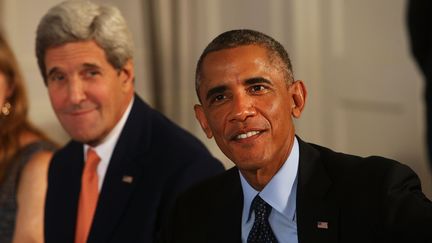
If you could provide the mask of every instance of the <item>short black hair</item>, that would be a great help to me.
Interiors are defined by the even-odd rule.
[[[227,31],[219,35],[210,42],[204,50],[199,59],[197,63],[195,77],[195,89],[199,100],[199,89],[202,76],[202,65],[205,58],[209,53],[226,49],[249,45],[256,45],[261,46],[267,49],[269,53],[272,58],[279,57],[282,62],[284,74],[287,83],[293,82],[293,73],[291,61],[287,52],[283,46],[277,41],[271,37],[263,33],[254,30],[246,29],[239,29]]]

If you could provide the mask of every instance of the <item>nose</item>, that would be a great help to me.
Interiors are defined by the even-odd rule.
[[[80,104],[85,98],[86,97],[85,92],[84,85],[83,81],[78,78],[71,78],[69,82],[69,86],[68,88],[69,94],[69,99],[72,104]]]
[[[229,119],[231,121],[238,121],[242,122],[247,120],[249,118],[255,116],[257,112],[254,106],[253,98],[247,95],[242,95],[234,98],[232,108]]]

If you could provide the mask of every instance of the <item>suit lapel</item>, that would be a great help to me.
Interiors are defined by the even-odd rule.
[[[319,151],[308,144],[302,141],[298,138],[300,149],[300,156],[298,176],[297,203],[297,218],[298,238],[300,243],[307,242],[337,242],[339,209],[336,195],[331,195],[330,189],[331,181],[326,171],[323,163],[323,159],[320,155]]]
[[[144,160],[146,152],[148,149],[148,140],[144,141],[140,141],[140,137],[147,137],[150,135],[144,134],[143,136],[144,129],[149,129],[149,123],[144,119],[148,114],[148,110],[143,108],[142,101],[136,96],[134,103],[128,118],[113,152],[103,184],[102,190],[99,197],[98,204],[95,214],[93,223],[89,238],[89,242],[108,242],[116,226],[119,222],[126,208],[131,194],[134,190],[136,183],[142,175],[139,174],[144,170],[140,166],[140,162]]]

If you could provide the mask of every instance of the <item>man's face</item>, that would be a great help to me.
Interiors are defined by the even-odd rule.
[[[209,53],[203,62],[201,83],[199,93],[202,104],[195,106],[196,116],[208,138],[214,137],[220,149],[243,171],[254,171],[265,168],[278,168],[287,158],[291,149],[295,132],[291,116],[299,117],[303,109],[306,93],[303,83],[300,80],[288,85],[284,79],[284,75],[280,67],[280,60],[270,61],[270,57],[265,48],[255,45],[248,45]]]
[[[107,60],[104,50],[97,45],[94,41],[85,41],[83,42],[73,42],[50,48],[46,50],[45,61],[48,91],[53,108],[61,124],[73,139],[93,146],[99,144],[114,127],[121,117],[133,95],[133,65],[130,59],[121,70],[116,70]]]

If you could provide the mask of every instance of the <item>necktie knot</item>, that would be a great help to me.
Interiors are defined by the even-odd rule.
[[[97,154],[93,149],[89,148],[87,152],[87,155],[85,165],[84,174],[86,174],[86,172],[90,173],[94,173],[95,172],[100,161],[100,157]]]
[[[254,199],[252,203],[252,210],[254,211],[256,219],[257,218],[259,218],[259,220],[268,220],[268,218],[271,212],[272,208],[269,204],[264,201],[258,194]]]

